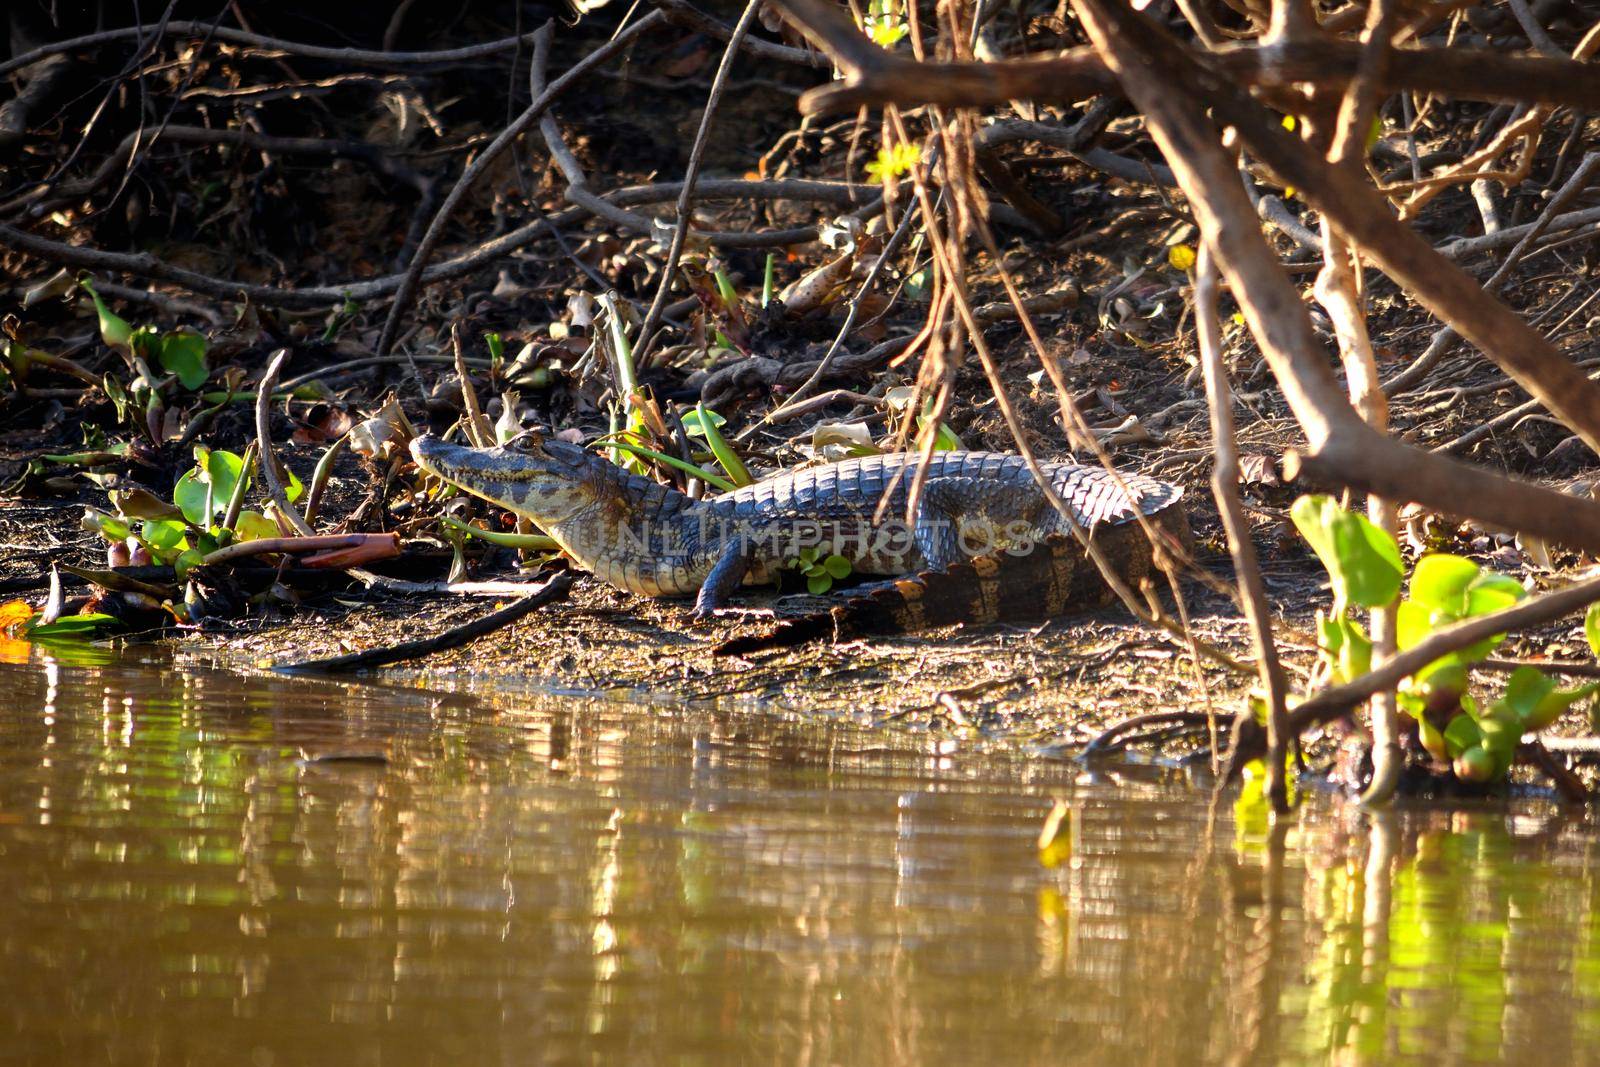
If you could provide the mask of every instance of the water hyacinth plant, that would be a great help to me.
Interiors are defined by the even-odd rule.
[[[1397,542],[1362,515],[1346,510],[1329,496],[1302,496],[1290,510],[1295,525],[1327,570],[1334,598],[1330,610],[1317,613],[1320,672],[1334,684],[1344,684],[1368,672],[1372,665],[1372,642],[1351,609],[1396,606],[1396,648],[1404,653],[1442,628],[1513,605],[1528,595],[1520,583],[1458,555],[1431,552],[1418,559],[1407,579]],[[1562,713],[1600,689],[1600,682],[1565,689],[1536,666],[1520,666],[1510,674],[1502,693],[1490,700],[1472,691],[1471,668],[1486,659],[1506,637],[1499,633],[1435,660],[1401,682],[1397,695],[1401,709],[1414,721],[1421,747],[1438,762],[1447,763],[1460,781],[1483,784],[1505,779],[1523,737],[1550,726]],[[1592,650],[1600,657],[1600,612],[1591,607],[1585,627]]]

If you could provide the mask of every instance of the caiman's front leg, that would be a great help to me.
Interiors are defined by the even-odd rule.
[[[734,537],[725,547],[703,583],[696,597],[693,615],[697,620],[707,618],[726,605],[731,594],[740,587],[752,563],[752,547],[746,537]]]
[[[1039,518],[1048,507],[1040,492],[1019,491],[1015,486],[971,478],[950,478],[925,486],[913,533],[928,568],[940,571],[963,560],[1004,550],[1028,550],[1037,536]]]

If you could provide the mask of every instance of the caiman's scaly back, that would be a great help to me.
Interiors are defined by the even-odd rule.
[[[702,502],[625,471],[577,445],[528,435],[514,447],[470,449],[425,436],[412,442],[412,454],[424,470],[535,522],[587,569],[619,588],[651,596],[697,593],[697,612],[713,611],[742,582],[767,581],[806,547],[846,556],[857,573],[896,575],[937,570],[993,553],[1022,557],[1049,538],[1070,534],[1073,525],[1057,513],[1020,457],[982,452],[940,452],[925,462],[916,454],[879,455],[792,471]],[[1177,486],[1138,476],[1117,477],[1098,467],[1046,463],[1043,472],[1080,527],[1096,533],[1135,525],[1145,515],[1180,538],[1187,536]],[[915,513],[907,518],[909,492],[919,467],[924,467],[922,492]]]

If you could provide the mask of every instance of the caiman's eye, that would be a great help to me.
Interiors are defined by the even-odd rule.
[[[506,442],[504,447],[522,453],[536,453],[542,450],[543,438],[536,429],[524,429]]]

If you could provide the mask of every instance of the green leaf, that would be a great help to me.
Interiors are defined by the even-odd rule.
[[[1584,629],[1587,640],[1592,652],[1596,657],[1600,659],[1600,601],[1590,605],[1585,614]]]
[[[1476,563],[1458,556],[1442,553],[1432,553],[1422,557],[1415,566],[1410,584],[1410,597],[1437,615],[1447,616],[1449,621],[1485,614],[1510,606],[1527,595],[1521,584],[1507,576],[1483,569]]]
[[[202,459],[206,479],[212,487],[213,513],[218,514],[225,512],[229,501],[233,495],[244,470],[243,458],[239,455],[221,450],[210,450]],[[197,450],[197,461],[201,459]]]
[[[1369,672],[1371,668],[1372,642],[1362,627],[1357,623],[1342,616],[1327,618],[1320,610],[1317,614],[1317,624],[1321,646],[1332,667],[1332,680],[1337,684],[1345,684]]]
[[[113,616],[97,613],[63,616],[52,623],[41,623],[28,628],[25,633],[26,637],[33,640],[66,639],[85,639],[91,637],[99,630],[118,625],[120,621]]]
[[[79,278],[79,284],[91,297],[96,309],[103,342],[110,347],[131,350],[131,343],[133,328],[128,322],[111,312],[99,295],[88,278]]]
[[[303,482],[291,471],[286,466],[284,470],[287,480],[285,487],[285,494],[288,501],[294,504],[304,492]]]
[[[185,580],[192,569],[203,562],[204,554],[196,548],[187,548],[182,551],[173,562],[174,572],[179,581]]]
[[[1413,695],[1402,693],[1398,697],[1402,707],[1416,719],[1421,742],[1426,751],[1436,759],[1445,760],[1449,758],[1447,743],[1443,735],[1433,724],[1423,712],[1423,701]]]
[[[1465,616],[1468,587],[1482,574],[1482,568],[1470,560],[1458,556],[1442,553],[1433,553],[1424,556],[1416,562],[1410,582],[1410,598],[1431,611],[1445,613],[1455,618]]]
[[[180,382],[186,389],[195,390],[203,386],[209,375],[206,358],[209,347],[207,340],[201,335],[192,331],[180,330],[167,333],[161,337],[158,349],[158,359],[164,370],[177,376]]]
[[[199,468],[193,468],[183,474],[175,486],[173,496],[174,502],[182,512],[185,519],[192,525],[202,528],[209,524],[213,506],[209,499],[209,487],[201,478]]]
[[[1515,752],[1523,733],[1519,725],[1512,724],[1493,717],[1485,717],[1479,724],[1483,737],[1482,745],[1494,758],[1494,777],[1503,777],[1510,768],[1515,758]]]
[[[714,411],[706,408],[703,403],[692,410],[685,412],[681,417],[681,422],[688,436],[704,437],[706,433],[705,429],[708,425],[717,428],[724,426],[727,420],[722,416]]]
[[[931,282],[929,268],[924,268],[913,273],[907,278],[904,291],[908,299],[918,302],[927,301]]]
[[[964,451],[965,447],[958,436],[942,421],[938,426],[935,434],[934,451]],[[919,430],[924,428],[928,420],[926,416],[919,416],[918,421]]]
[[[902,19],[890,15],[871,16],[865,20],[865,30],[870,39],[882,48],[889,49],[909,34],[909,25]]]
[[[233,531],[238,542],[281,536],[276,523],[259,512],[251,511],[242,511],[239,516]]]
[[[849,559],[837,554],[831,554],[823,562],[823,566],[827,574],[836,580],[846,578],[852,571],[852,565]]]
[[[35,641],[62,640],[86,640],[100,631],[119,624],[123,621],[117,617],[92,612],[84,614],[65,614],[52,622],[36,622],[22,631],[23,636]]]
[[[86,632],[118,622],[114,616],[98,613],[85,613],[77,615],[63,616],[52,623],[35,625],[29,632],[31,636],[47,636],[52,633]]]
[[[174,553],[187,545],[187,528],[176,520],[150,520],[141,524],[140,535],[141,540],[154,551],[162,553]]]
[[[1504,693],[1491,707],[1491,711],[1511,712],[1514,721],[1520,722],[1533,713],[1546,696],[1556,689],[1556,682],[1535,667],[1523,666],[1514,670],[1508,678]]]
[[[130,526],[122,518],[110,515],[92,508],[86,508],[81,524],[85,530],[95,532],[112,542],[121,542],[131,534]]]
[[[1484,570],[1467,592],[1467,607],[1464,617],[1474,617],[1502,610],[1515,604],[1527,596],[1527,591],[1520,583],[1510,576]]]
[[[807,587],[809,592],[813,595],[821,595],[827,592],[831,588],[832,579],[824,573],[823,575],[810,577],[807,580]]]
[[[1301,496],[1293,505],[1291,514],[1296,526],[1318,556],[1329,573],[1336,599],[1336,609],[1350,603],[1366,607],[1382,607],[1392,602],[1400,590],[1402,569],[1398,547],[1394,539],[1362,516],[1345,510],[1329,495]]]
[[[1400,603],[1397,613],[1397,646],[1402,652],[1414,646],[1438,629],[1458,621],[1455,617],[1432,612],[1410,600],[1405,600]],[[1482,659],[1506,639],[1503,633],[1489,636],[1471,645],[1440,658],[1418,673],[1420,677],[1447,664],[1470,664]]]
[[[1473,746],[1460,753],[1454,760],[1453,771],[1461,781],[1476,783],[1486,783],[1493,780],[1496,776],[1497,761],[1492,753],[1483,746]]]
[[[119,515],[129,519],[170,518],[177,517],[177,510],[173,504],[162,500],[143,488],[135,486],[127,489],[110,489],[108,494]]]
[[[1433,621],[1432,612],[1422,604],[1408,598],[1401,601],[1397,606],[1395,616],[1397,649],[1403,651],[1412,648],[1431,635],[1437,628]]]
[[[108,397],[113,402],[118,423],[126,422],[130,402],[127,393],[122,384],[115,376],[108,374],[102,380],[102,388]]]
[[[1469,716],[1462,714],[1452,719],[1443,732],[1449,757],[1454,758],[1467,749],[1477,746],[1483,741],[1484,734],[1480,725]]]
[[[1600,689],[1600,683],[1589,683],[1571,690],[1557,690],[1547,695],[1532,714],[1525,717],[1521,723],[1522,733],[1536,733],[1549,727],[1555,722],[1573,705],[1587,698]]]
[[[1561,690],[1554,680],[1536,668],[1524,665],[1511,672],[1503,695],[1491,705],[1490,713],[1517,727],[1518,734],[1537,732],[1552,724],[1573,704],[1586,698],[1600,688],[1600,683],[1592,683],[1569,690]]]
[[[719,267],[712,272],[718,289],[719,295],[725,307],[731,309],[739,303],[737,292],[731,280],[724,269]]]
[[[752,484],[754,480],[738,455],[726,441],[718,428],[720,422],[705,408],[703,403],[696,406],[697,422],[713,454],[734,485],[741,486]]]
[[[1426,702],[1436,707],[1444,706],[1452,699],[1458,699],[1466,692],[1469,679],[1466,665],[1452,656],[1446,656],[1434,661],[1408,681],[1407,688],[1415,692]]]
[[[158,352],[160,335],[154,328],[146,325],[141,325],[133,330],[129,343],[131,351],[141,357],[147,357]]]
[[[1398,605],[1396,620],[1397,645],[1402,651],[1415,646],[1438,629],[1466,618],[1504,609],[1526,596],[1526,591],[1513,579],[1482,568],[1477,564],[1458,556],[1436,553],[1422,557],[1414,569],[1410,585],[1411,596]],[[1436,661],[1417,677],[1448,664],[1470,664],[1486,656],[1506,638],[1498,633]]]

